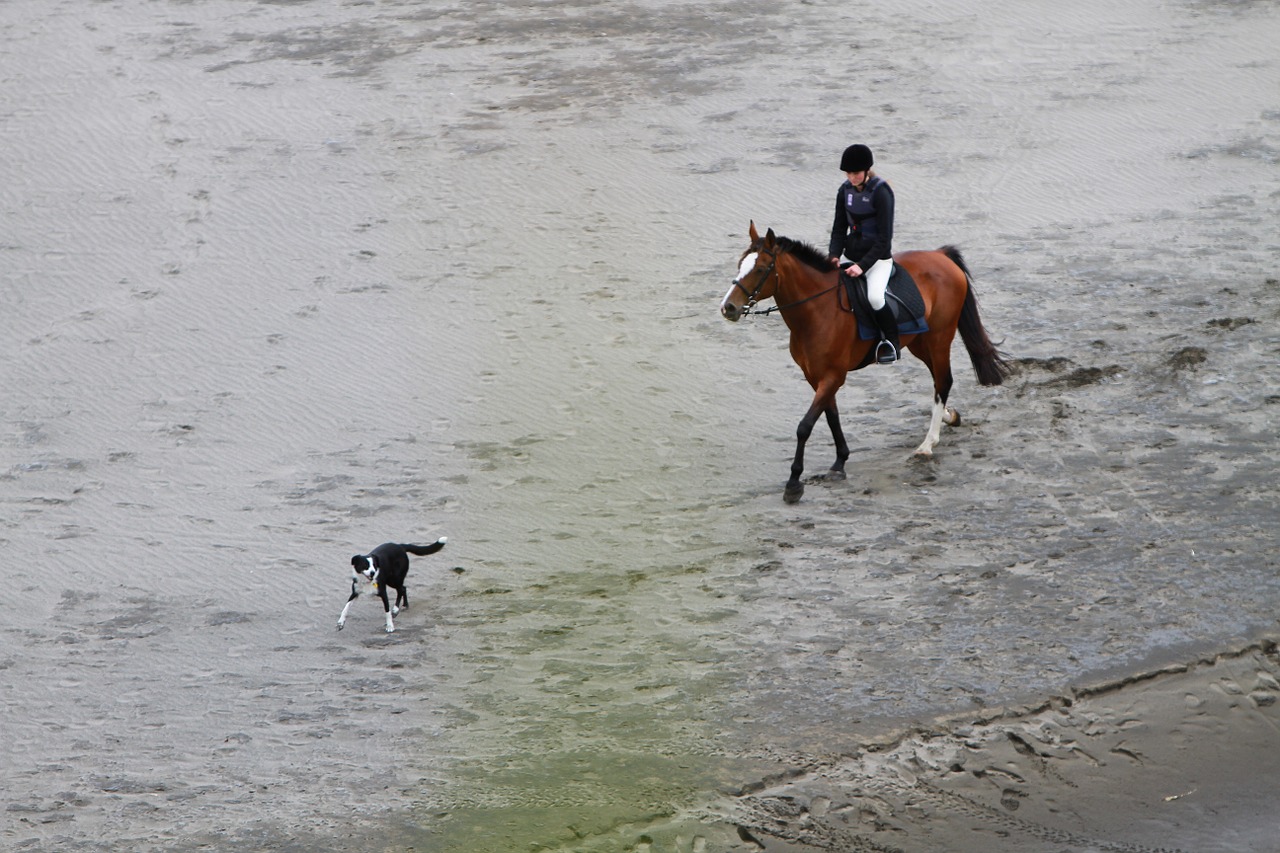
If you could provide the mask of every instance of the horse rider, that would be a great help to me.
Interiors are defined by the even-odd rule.
[[[898,327],[891,308],[886,304],[885,292],[893,267],[891,248],[894,216],[894,194],[888,182],[871,171],[873,156],[871,149],[864,144],[852,144],[843,152],[840,168],[846,177],[838,192],[829,248],[832,262],[838,264],[841,254],[851,262],[843,267],[850,277],[866,276],[867,295],[881,339],[876,348],[876,362],[890,365],[899,358]]]

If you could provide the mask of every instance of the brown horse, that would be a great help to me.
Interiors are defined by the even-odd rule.
[[[810,245],[775,235],[771,228],[762,239],[752,221],[750,228],[751,245],[741,256],[738,275],[720,306],[724,318],[735,322],[752,311],[758,300],[772,298],[791,332],[790,353],[814,390],[813,401],[797,428],[797,447],[783,499],[792,504],[801,498],[805,445],[819,416],[825,414],[836,446],[837,457],[826,478],[843,480],[849,451],[840,423],[835,399],[849,372],[868,364],[874,341],[859,340],[856,319],[842,295],[838,269],[826,255]],[[982,386],[1000,385],[1010,370],[1002,355],[990,341],[980,319],[971,277],[958,250],[948,245],[936,251],[914,251],[896,254],[892,260],[912,274],[923,299],[928,332],[902,336],[900,343],[930,369],[935,387],[931,427],[914,455],[927,458],[940,438],[941,424],[958,425],[961,415],[946,405],[953,381],[950,363],[951,344],[958,329]]]

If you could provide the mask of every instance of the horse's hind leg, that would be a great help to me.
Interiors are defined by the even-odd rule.
[[[941,426],[944,421],[949,425],[957,425],[960,420],[959,413],[947,406],[947,402],[953,381],[950,365],[948,340],[947,348],[936,355],[926,350],[921,359],[930,369],[933,376],[935,392],[930,427],[924,439],[914,452],[916,458],[932,458],[933,449],[940,439]]]
[[[930,427],[925,438],[913,453],[916,458],[931,458],[933,448],[940,439],[941,426],[945,405],[935,394]]]

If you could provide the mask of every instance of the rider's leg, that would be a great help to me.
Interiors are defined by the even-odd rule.
[[[873,311],[878,311],[885,307],[885,295],[887,286],[893,267],[893,262],[889,259],[882,259],[875,262],[865,273],[867,284],[867,292],[868,300]]]
[[[873,317],[881,333],[881,341],[876,348],[876,361],[881,364],[890,364],[899,359],[899,343],[897,323],[892,310],[886,303],[885,293],[893,265],[891,259],[881,259],[866,271],[867,290],[868,300],[873,311]]]

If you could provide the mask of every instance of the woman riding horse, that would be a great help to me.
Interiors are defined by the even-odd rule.
[[[899,357],[898,326],[891,308],[886,305],[885,292],[893,269],[892,248],[895,197],[890,184],[870,170],[874,161],[872,150],[864,144],[854,144],[844,150],[840,167],[847,177],[837,193],[835,213],[828,250],[833,263],[839,263],[841,253],[852,262],[843,268],[851,278],[865,276],[868,300],[874,313],[872,318],[882,335],[876,350],[876,361],[881,364],[893,364]]]

